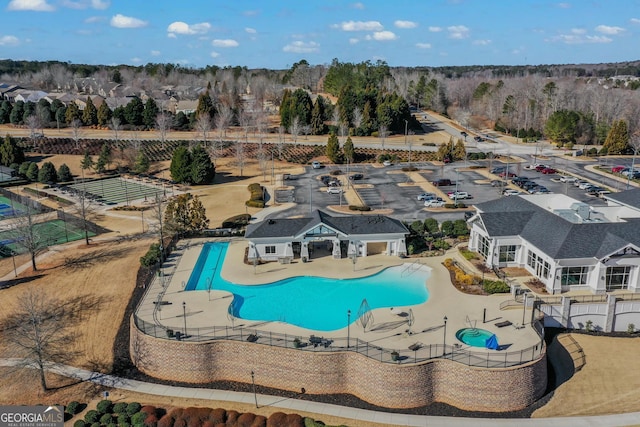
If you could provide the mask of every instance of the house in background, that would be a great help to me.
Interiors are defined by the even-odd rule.
[[[477,212],[469,221],[471,228],[469,248],[483,255],[487,267],[523,267],[542,282],[549,293],[554,294],[569,291],[590,291],[597,294],[619,290],[640,292],[640,188],[606,196],[609,205],[594,207],[561,194],[550,194],[507,197],[476,205]]]
[[[268,219],[248,226],[244,237],[249,241],[248,260],[273,261],[289,262],[294,259],[310,260],[317,256],[331,256],[336,259],[348,257],[363,257],[381,253],[394,256],[406,256],[405,238],[409,231],[400,221],[386,216],[376,215],[333,216],[317,209],[310,217],[287,219]]]

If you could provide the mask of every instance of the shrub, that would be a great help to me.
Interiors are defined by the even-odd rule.
[[[112,414],[108,413],[106,413],[102,415],[99,420],[101,424],[106,425],[106,424],[110,424],[113,420],[113,418]]]
[[[149,267],[154,265],[159,262],[161,253],[160,249],[160,245],[157,243],[152,243],[150,247],[146,254],[140,258],[140,262],[142,266]]]
[[[86,425],[85,421],[81,420],[78,420],[74,422],[73,427],[85,427]]]
[[[121,425],[125,423],[129,423],[130,422],[130,418],[128,414],[125,412],[120,412],[117,417],[117,421],[118,425]],[[126,403],[125,406],[126,408]]]
[[[592,320],[587,320],[585,324],[585,329],[588,333],[589,332],[593,331],[593,324]]]
[[[446,258],[443,263],[446,268],[448,269],[452,268],[454,264],[453,265],[453,260],[450,258]]]
[[[126,413],[127,405],[127,403],[123,402],[117,402],[113,407],[113,412],[117,414]]]
[[[275,412],[268,417],[267,422],[267,427],[281,427],[286,425],[287,415],[281,412]]]
[[[332,171],[331,170],[330,175],[335,175],[333,176],[340,175],[342,174],[342,171],[339,169],[337,169]]]
[[[467,249],[460,249],[460,252],[466,260],[471,260],[476,258],[476,254],[474,252],[470,251]]]
[[[111,400],[101,400],[97,405],[96,409],[102,414],[104,414],[111,413],[113,404]]]
[[[408,172],[417,171],[418,169],[417,167],[413,166],[406,166],[401,168],[403,172]]]
[[[144,424],[146,417],[147,419],[148,414],[143,412],[137,412],[131,416],[131,424],[135,426]]]
[[[99,423],[101,422],[94,422],[96,423],[92,423],[91,426],[92,427],[101,427],[103,426]]]
[[[222,228],[240,228],[246,226],[249,222],[251,218],[251,214],[241,214],[227,219],[222,222]]]
[[[167,329],[166,332],[167,337],[169,338],[173,338],[174,336],[174,330],[172,329]],[[126,412],[126,409],[125,410]]]
[[[85,414],[84,419],[87,424],[92,424],[98,421],[100,415],[98,411],[94,410],[90,410]]]
[[[508,284],[502,281],[494,281],[485,279],[483,283],[483,287],[486,293],[490,294],[501,293],[510,293],[510,288]]]
[[[370,211],[371,209],[371,207],[364,205],[349,205],[349,210],[360,211]]]
[[[635,332],[635,325],[633,323],[629,323],[627,329],[627,333],[632,334]]]
[[[65,408],[65,412],[69,414],[74,415],[78,413],[80,408],[80,403],[76,401],[70,401]]]
[[[253,200],[249,200],[245,202],[245,205],[249,207],[260,208],[264,208],[265,204],[264,201]]]
[[[128,415],[132,416],[133,414],[137,413],[141,410],[141,406],[140,403],[134,402],[132,402],[128,404],[127,409],[126,411]]]

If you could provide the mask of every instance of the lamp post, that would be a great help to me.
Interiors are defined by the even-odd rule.
[[[526,314],[527,300],[528,294],[526,293],[524,294],[523,307],[523,315],[522,324],[524,327],[525,323]]]
[[[446,315],[445,315],[443,319],[444,323],[444,327],[443,346],[443,357],[446,353],[446,333],[447,321],[448,319]]]
[[[183,305],[183,310],[184,328],[184,335],[186,338],[187,334],[187,330],[186,313],[186,304],[183,300],[182,307]]]
[[[350,348],[350,321],[351,311],[350,308],[347,312],[348,321],[347,324],[347,329],[348,333],[347,340],[347,348]]]
[[[260,407],[258,406],[256,390],[255,385],[255,375],[253,369],[251,372],[252,385],[254,397],[255,403],[256,408]]]

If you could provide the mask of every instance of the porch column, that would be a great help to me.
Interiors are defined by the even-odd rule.
[[[332,240],[333,246],[332,251],[332,255],[334,259],[340,259],[341,257],[340,239],[334,239]]]
[[[309,259],[308,242],[304,241],[302,242],[301,243],[301,252],[300,254],[301,258],[306,258],[308,261]]]
[[[617,299],[615,295],[611,294],[607,294],[606,310],[606,314],[605,321],[604,332],[612,332],[613,330],[616,313],[615,314],[616,308],[616,303]]]

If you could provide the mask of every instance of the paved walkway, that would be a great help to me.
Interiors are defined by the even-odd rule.
[[[543,427],[603,426],[610,427],[636,425],[640,419],[640,412],[602,416],[580,417],[565,417],[530,419],[464,418],[437,416],[425,416],[389,413],[352,408],[303,400],[291,399],[267,395],[237,392],[222,390],[169,386],[127,379],[64,365],[55,364],[48,371],[68,377],[90,382],[110,388],[161,396],[169,396],[185,399],[197,399],[228,402],[237,402],[253,405],[256,397],[259,407],[268,406],[281,409],[287,412],[306,412],[317,414],[320,421],[323,415],[332,416],[390,425],[411,426],[427,426],[431,427],[444,426],[478,427],[511,426],[515,424],[520,426]],[[22,361],[18,359],[0,359],[0,366],[15,366]]]

